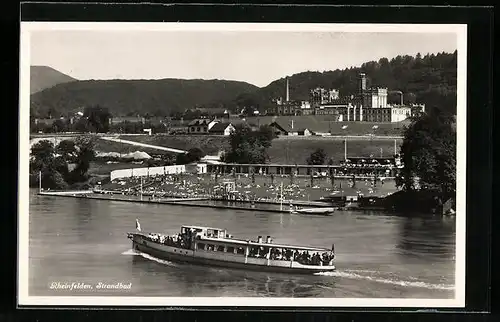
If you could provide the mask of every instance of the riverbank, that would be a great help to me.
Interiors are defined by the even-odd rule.
[[[331,205],[327,203],[315,202],[306,203],[300,201],[295,203],[290,201],[286,204],[283,204],[270,201],[251,202],[247,201],[228,201],[212,198],[153,198],[150,196],[145,196],[139,197],[131,195],[118,194],[109,192],[96,193],[92,191],[70,191],[66,192],[58,191],[41,191],[38,195],[57,197],[82,198],[89,199],[128,202],[150,204],[160,204],[181,206],[188,207],[196,207],[222,209],[268,212],[277,213],[290,213],[290,204],[306,206],[321,206],[325,207]],[[280,206],[278,207],[266,207],[265,205]],[[211,201],[203,204],[202,201]]]
[[[379,211],[383,209],[376,205],[356,202],[342,203],[337,203],[330,201],[314,201],[290,200],[260,200],[256,201],[250,200],[227,200],[216,196],[194,197],[171,196],[169,197],[156,197],[152,194],[134,195],[109,191],[95,190],[97,191],[85,190],[81,191],[42,191],[37,194],[44,196],[77,198],[138,203],[151,204],[160,204],[181,206],[188,207],[195,207],[238,210],[290,214],[296,207],[305,208],[334,208],[335,211],[345,211],[349,210],[362,211]],[[320,214],[307,214],[315,216]]]

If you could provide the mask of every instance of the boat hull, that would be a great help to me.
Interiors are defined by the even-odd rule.
[[[303,215],[309,215],[326,216],[331,216],[333,215],[333,211],[317,212],[313,212],[303,211],[297,210],[299,211],[295,211],[295,213]]]
[[[145,253],[157,258],[174,262],[216,267],[249,270],[264,272],[286,273],[299,274],[312,274],[320,272],[331,271],[335,270],[335,266],[330,266],[302,265],[296,262],[284,261],[270,261],[265,259],[249,258],[245,259],[245,255],[234,256],[239,258],[232,260],[211,257],[207,256],[209,252],[203,251],[196,251],[162,245],[154,242],[144,240],[139,234],[132,238],[133,249],[140,252]],[[269,262],[274,262],[280,266],[269,264]]]

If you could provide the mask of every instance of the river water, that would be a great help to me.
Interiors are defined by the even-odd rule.
[[[340,211],[329,217],[228,210],[71,198],[39,196],[32,190],[30,194],[29,237],[29,296],[113,295],[189,297],[193,296],[270,297],[338,297],[391,298],[454,298],[455,246],[455,219],[429,216],[410,218],[374,212],[356,212]],[[140,220],[142,230],[173,234],[178,232],[181,225],[201,225],[225,228],[237,238],[255,239],[259,235],[272,235],[277,242],[330,248],[335,243],[337,272],[314,275],[292,275],[223,269],[172,263],[131,251],[131,243],[126,237],[126,231],[135,231],[135,218]],[[64,283],[112,284],[121,282],[124,286],[131,283],[130,289],[112,290],[74,290],[51,288],[57,282]]]

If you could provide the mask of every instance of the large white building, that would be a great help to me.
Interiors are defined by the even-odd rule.
[[[329,90],[318,87],[310,91],[310,101],[292,101],[289,97],[289,86],[288,77],[286,80],[286,100],[284,103],[280,98],[276,102],[276,107],[275,111],[277,115],[332,115],[338,121],[397,122],[402,121],[415,114],[425,112],[425,105],[420,104],[416,105],[404,105],[402,101],[403,92],[399,92],[401,95],[401,105],[390,105],[387,100],[388,96],[388,89],[381,87],[373,87],[367,88],[367,79],[365,73],[360,73],[358,81],[358,94],[350,97],[339,97],[339,91],[335,89]]]

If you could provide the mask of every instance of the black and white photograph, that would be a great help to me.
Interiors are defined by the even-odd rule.
[[[370,24],[21,22],[20,43],[19,206],[18,221],[19,232],[18,299],[24,305],[291,307],[464,307],[465,303],[465,195],[467,26],[463,25]]]

